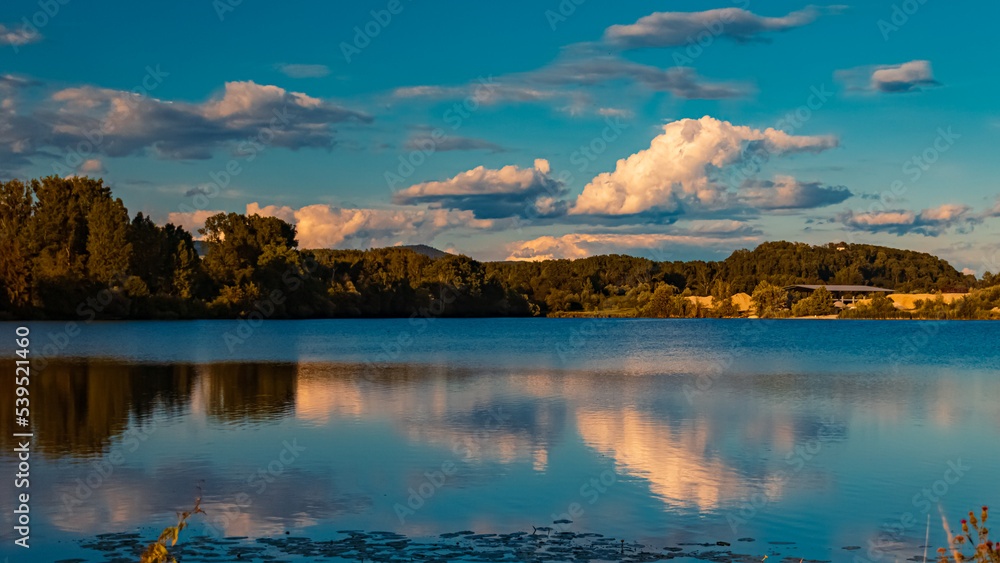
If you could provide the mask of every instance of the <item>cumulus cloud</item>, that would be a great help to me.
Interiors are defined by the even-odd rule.
[[[768,210],[792,210],[817,208],[841,203],[853,195],[845,186],[825,186],[818,182],[802,182],[788,176],[779,176],[772,180],[746,180],[738,193],[740,200],[757,209]]]
[[[925,60],[915,60],[903,64],[893,65],[863,66],[835,72],[835,77],[851,90],[860,91],[874,91],[891,94],[915,92],[927,87],[939,86],[941,83],[934,79],[930,62]]]
[[[544,236],[528,241],[515,242],[509,246],[509,255],[506,259],[512,261],[534,261],[556,259],[575,259],[604,254],[625,252],[634,253],[644,250],[663,250],[670,247],[685,246],[708,247],[717,246],[730,247],[741,242],[751,243],[760,240],[754,236],[734,237],[728,236],[653,234],[623,234],[617,233],[587,234],[576,233],[559,236]]]
[[[900,235],[913,233],[935,237],[954,226],[968,226],[978,222],[980,218],[973,214],[969,206],[958,204],[946,204],[941,206],[916,212],[909,210],[895,210],[855,213],[849,210],[838,215],[837,219],[850,229],[871,232],[884,232]]]
[[[198,233],[198,229],[203,228],[208,217],[225,212],[221,210],[200,210],[191,212],[173,212],[168,214],[168,222],[181,227],[193,234],[196,239],[201,240],[203,237]]]
[[[262,207],[257,201],[246,205],[246,214],[278,218],[296,226],[299,248],[306,249],[327,248],[368,248],[407,244],[427,243],[443,232],[455,230],[491,230],[501,226],[496,221],[476,219],[471,211],[457,211],[441,209],[368,209],[346,208],[321,204],[305,206],[297,209],[289,206],[267,205]],[[169,214],[168,221],[195,234],[196,238],[201,239],[197,232],[209,217],[225,211],[212,211],[204,210],[184,213],[176,212]]]
[[[318,78],[330,75],[330,69],[326,65],[314,64],[282,64],[278,66],[278,70],[287,76],[294,78]]]
[[[741,43],[767,40],[759,36],[768,33],[785,31],[803,26],[813,22],[822,14],[839,12],[841,7],[829,7],[823,8],[810,6],[802,10],[795,11],[781,17],[763,17],[740,8],[724,8],[698,12],[658,12],[641,18],[633,24],[611,26],[605,31],[604,42],[625,49],[634,49],[652,47],[675,47],[694,42],[707,32],[711,36],[725,37]]]
[[[441,209],[424,210],[350,209],[327,205],[310,205],[298,209],[269,205],[261,208],[256,202],[247,206],[247,213],[278,217],[296,225],[299,248],[369,248],[411,243],[427,243],[442,232],[458,229],[484,230],[497,227],[494,221],[476,219],[471,211],[456,211]]]
[[[42,38],[41,34],[32,31],[23,27],[19,29],[12,27],[8,27],[0,23],[0,45],[8,45],[19,46],[40,41]]]
[[[559,199],[567,194],[564,183],[550,176],[550,166],[547,160],[537,159],[533,168],[522,168],[511,165],[495,170],[481,166],[444,181],[420,183],[397,192],[393,196],[393,203],[408,205],[427,204],[434,208],[455,209],[472,211],[476,217],[488,219],[529,216],[533,217],[561,215],[566,211],[566,201]]]
[[[281,88],[248,82],[227,82],[222,93],[203,103],[170,102],[122,91],[85,86],[63,89],[50,97],[58,110],[47,119],[54,124],[48,141],[55,146],[73,145],[82,141],[93,142],[97,150],[114,157],[149,152],[166,159],[208,159],[218,148],[227,147],[244,152],[270,146],[292,149],[311,148],[331,148],[335,143],[332,125],[346,121],[371,122],[372,118],[365,114],[344,108],[332,102]]]
[[[706,116],[698,120],[686,119],[665,124],[663,133],[652,140],[650,148],[619,160],[614,171],[600,174],[587,185],[570,211],[575,214],[626,215],[654,211],[664,213],[681,213],[685,211],[722,209],[731,204],[734,198],[723,179],[727,172],[746,162],[751,155],[757,158],[781,157],[802,152],[818,153],[839,146],[837,138],[830,136],[794,136],[772,128],[761,130],[733,124]],[[789,185],[790,180],[784,179],[771,186],[748,185],[746,197],[770,208],[782,208],[788,205],[802,205],[810,200],[824,202],[823,198],[836,199],[827,188]]]
[[[269,205],[261,208],[257,202],[247,204],[246,215],[260,215],[264,217],[275,217],[291,224],[296,224],[295,210],[288,206],[283,206]]]

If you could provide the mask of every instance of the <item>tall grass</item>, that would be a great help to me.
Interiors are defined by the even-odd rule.
[[[954,535],[943,516],[944,526],[949,538],[949,548],[938,548],[938,562],[942,563],[975,561],[977,563],[1000,563],[1000,544],[995,543],[989,539],[989,531],[985,524],[988,518],[988,506],[982,506],[981,518],[977,519],[974,512],[970,510],[968,519],[961,519],[962,534]],[[966,554],[969,548],[973,549],[972,555]]]
[[[204,513],[200,506],[201,499],[197,498],[193,509],[178,514],[178,522],[176,526],[164,529],[157,541],[150,543],[141,556],[141,563],[176,563],[176,559],[170,555],[167,543],[171,547],[175,546],[179,538],[180,532],[187,527],[187,521],[193,514]]]

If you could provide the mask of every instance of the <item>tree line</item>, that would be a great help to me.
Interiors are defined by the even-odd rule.
[[[837,243],[822,246],[785,242],[767,242],[752,250],[738,250],[723,261],[657,261],[622,255],[534,262],[480,262],[459,254],[433,258],[403,247],[362,250],[298,249],[296,227],[276,218],[224,212],[208,218],[198,237],[173,224],[159,225],[141,212],[133,216],[100,179],[48,177],[24,182],[16,180],[0,183],[0,318],[175,319],[243,317],[256,311],[269,318],[407,317],[422,311],[437,311],[443,316],[491,316],[588,315],[663,317],[730,317],[744,315],[732,300],[734,293],[752,294],[756,312],[763,316],[828,314],[832,300],[818,292],[798,300],[781,288],[793,284],[844,284],[873,285],[905,292],[962,291],[993,286],[1000,281],[988,272],[982,280],[960,273],[945,261],[929,254],[869,245]],[[712,297],[708,307],[690,296]]]

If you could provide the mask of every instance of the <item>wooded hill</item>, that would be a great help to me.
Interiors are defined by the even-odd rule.
[[[777,287],[795,284],[864,284],[911,292],[959,291],[996,285],[1000,279],[987,272],[981,280],[960,273],[946,262],[929,254],[877,246],[836,243],[822,246],[785,242],[767,242],[752,250],[739,250],[723,261],[660,262],[622,255],[536,262],[480,262],[465,256],[446,255],[432,259],[426,249],[390,248],[367,250],[298,250],[295,227],[275,218],[228,213],[210,217],[200,233],[207,253],[198,256],[193,235],[174,225],[159,226],[141,212],[133,217],[99,179],[49,177],[24,183],[16,180],[0,184],[0,317],[10,319],[41,318],[85,319],[232,318],[254,315],[271,318],[410,316],[524,316],[584,312],[622,316],[736,316],[726,303],[735,292],[755,293],[764,282]],[[691,296],[713,296],[720,306],[708,311],[684,298]]]

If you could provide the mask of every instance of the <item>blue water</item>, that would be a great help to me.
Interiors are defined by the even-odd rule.
[[[730,542],[743,553],[835,561],[896,561],[922,555],[926,532],[933,549],[946,543],[942,514],[954,525],[968,510],[999,501],[1000,358],[994,322],[533,319],[417,319],[269,321],[256,326],[228,321],[120,323],[29,323],[34,358],[32,392],[32,562],[77,557],[102,561],[101,554],[79,544],[101,533],[140,531],[146,536],[168,525],[201,494],[207,515],[195,517],[188,533],[224,536],[338,538],[337,530],[389,530],[419,539],[466,529],[482,533],[529,532],[535,526],[605,534],[659,548],[687,542]],[[5,438],[0,475],[13,477],[13,384],[0,391],[0,432]],[[14,324],[0,323],[0,352],[13,370]],[[1,554],[24,556],[12,547],[14,514],[4,510]]]

